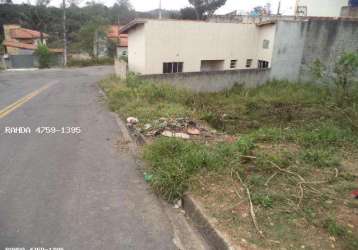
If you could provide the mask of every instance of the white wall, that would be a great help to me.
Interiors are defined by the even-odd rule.
[[[237,69],[242,69],[246,68],[246,59],[253,59],[253,67],[256,67],[259,54],[261,58],[270,61],[270,51],[272,54],[272,48],[274,33],[275,32],[273,28],[258,27],[254,24],[220,23],[213,23],[193,21],[157,20],[148,20],[144,25],[144,32],[141,27],[129,31],[129,70],[144,74],[159,74],[163,73],[163,62],[184,62],[183,72],[200,72],[201,60],[225,60],[224,65],[225,70],[230,69],[230,60],[237,60]],[[258,42],[260,38],[270,38],[270,50],[261,51],[263,45]],[[145,66],[143,70],[143,57],[145,61]],[[145,43],[145,50],[143,53],[143,43]],[[265,33],[260,35],[261,30]]]
[[[307,15],[310,16],[319,16],[334,17],[338,17],[340,16],[341,8],[348,5],[348,0],[298,0],[298,5],[301,6],[307,6]]]
[[[142,74],[146,72],[146,50],[145,45],[146,39],[144,29],[144,25],[139,25],[129,31],[128,36],[129,34],[128,41],[128,62],[129,70],[134,72],[141,73],[143,73]]]
[[[270,66],[271,68],[271,63],[273,51],[275,37],[276,31],[276,25],[271,24],[273,25],[268,25],[260,27],[259,35],[258,40],[258,46],[257,44],[258,50],[257,59],[260,60],[264,60],[270,62]],[[264,40],[268,40],[269,42],[269,47],[267,48],[263,48],[263,44]],[[256,67],[256,64],[253,64],[254,67]]]

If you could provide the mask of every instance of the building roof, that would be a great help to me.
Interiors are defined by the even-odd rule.
[[[119,31],[121,34],[128,34],[128,31],[133,28],[137,26],[137,25],[141,25],[146,23],[148,21],[144,19],[136,19],[132,21],[126,25],[122,27]]]
[[[19,43],[21,42],[11,41],[4,41],[3,44],[4,46],[16,48],[32,50],[36,50],[37,46],[33,44]],[[55,53],[63,53],[63,49],[61,48],[49,48],[49,51]]]
[[[18,48],[24,49],[35,50],[37,48],[36,45],[32,44],[20,43],[21,42],[11,41],[4,41],[3,44],[4,46]]]
[[[34,30],[27,29],[23,28],[15,28],[10,30],[10,34],[11,38],[16,39],[32,39],[41,38],[41,32]],[[48,37],[48,34],[44,33],[43,32],[43,37],[46,38]]]

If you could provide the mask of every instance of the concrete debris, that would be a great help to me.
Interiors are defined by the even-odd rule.
[[[127,124],[129,124],[134,125],[138,123],[139,121],[137,118],[133,117],[128,117],[127,120]]]
[[[190,136],[188,134],[184,133],[177,133],[166,130],[167,131],[163,131],[162,134],[164,136],[168,137],[172,137],[186,139],[190,139]]]
[[[145,130],[148,130],[153,127],[152,126],[151,124],[145,124],[144,127]]]
[[[187,133],[190,135],[200,135],[200,133],[201,133],[199,129],[191,127],[187,129]]]
[[[179,201],[178,199],[176,203],[175,201],[174,208],[178,209],[182,207],[182,201],[180,198]]]

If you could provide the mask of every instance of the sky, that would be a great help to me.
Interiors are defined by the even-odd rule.
[[[295,0],[227,0],[226,4],[215,13],[220,14],[224,14],[236,10],[248,11],[252,9],[256,6],[263,6],[267,3],[270,3],[272,12],[276,13],[278,6],[278,2],[281,1],[281,13],[286,14],[293,14],[293,7]],[[129,0],[137,11],[146,11],[150,10],[157,9],[159,5],[159,0]],[[184,7],[189,6],[188,0],[162,0],[162,8],[170,10],[178,10]],[[108,6],[112,6],[117,0],[94,0]],[[55,6],[59,6],[59,4],[63,0],[51,0],[51,5]],[[12,0],[16,3],[28,2],[29,0]],[[86,0],[79,0],[83,6],[86,2]],[[36,1],[34,0],[30,0],[31,3]]]

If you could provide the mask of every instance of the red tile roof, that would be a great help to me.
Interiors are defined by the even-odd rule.
[[[24,49],[32,50],[36,50],[37,46],[33,44],[19,43],[21,42],[11,41],[4,41],[3,44],[4,46],[17,48]],[[49,51],[55,53],[63,53],[63,49],[61,48],[49,48]]]
[[[18,48],[24,49],[35,50],[37,48],[36,45],[32,44],[20,43],[21,42],[11,41],[4,41],[3,44],[4,46]]]
[[[16,28],[10,30],[10,36],[14,39],[32,39],[41,38],[41,32],[34,30],[27,29],[23,28]],[[43,37],[46,38],[48,37],[48,34],[44,33],[43,32]]]

